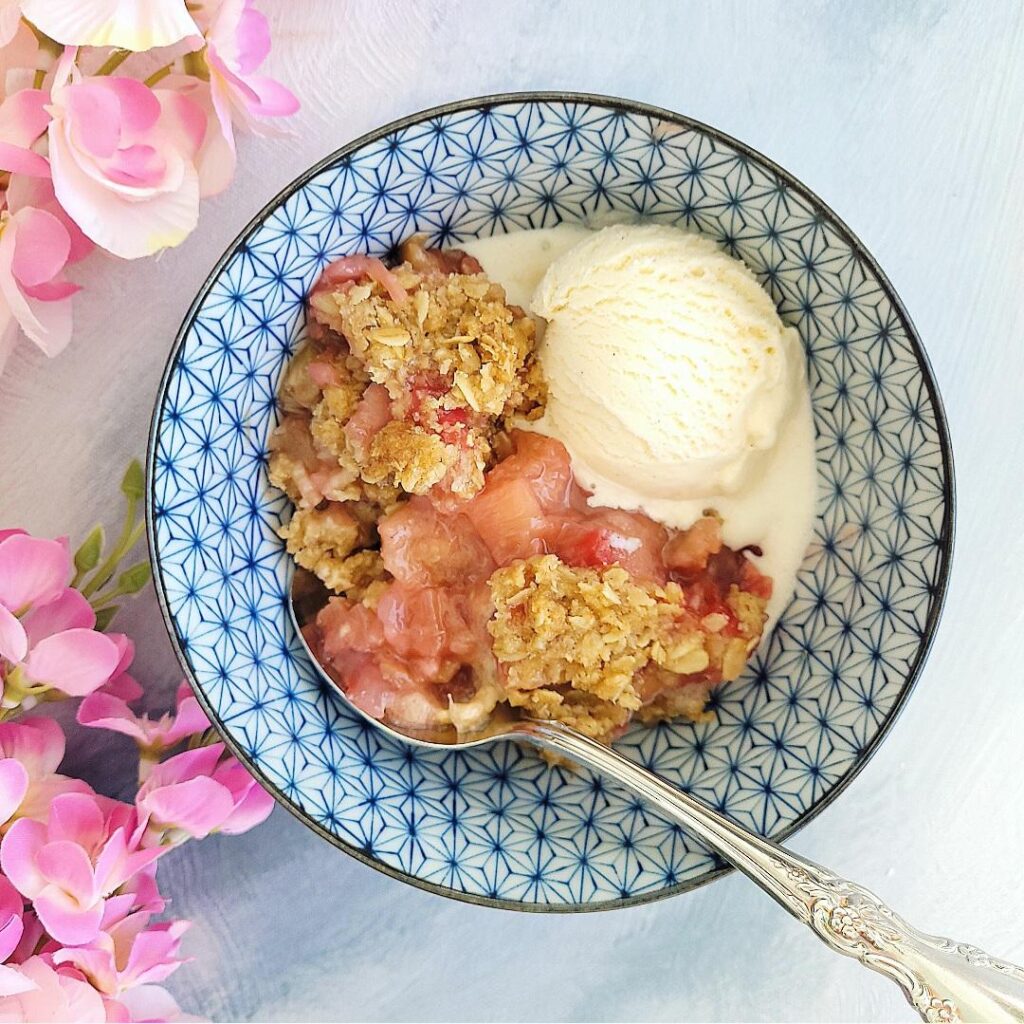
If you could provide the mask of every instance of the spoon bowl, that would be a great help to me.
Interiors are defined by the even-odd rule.
[[[316,575],[296,565],[290,588],[289,612],[302,646],[323,679],[331,685],[350,710],[392,738],[418,746],[430,748],[457,748],[465,749],[487,745],[499,739],[523,735],[528,729],[526,719],[497,711],[480,731],[460,737],[454,726],[443,726],[432,729],[412,729],[374,718],[350,700],[331,668],[320,661],[310,645],[307,634],[319,611],[325,606],[332,595]]]

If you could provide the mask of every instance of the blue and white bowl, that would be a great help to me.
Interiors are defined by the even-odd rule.
[[[933,377],[913,326],[886,277],[856,237],[815,195],[770,160],[711,128],[664,110],[592,95],[526,94],[476,99],[428,111],[372,132],[319,163],[272,200],[224,254],[183,321],[159,390],[149,448],[148,528],[160,599],[173,640],[196,693],[234,751],[285,806],[323,837],[364,862],[424,889],[470,901],[527,910],[577,911],[630,905],[687,890],[722,874],[724,865],[696,842],[599,778],[551,767],[512,743],[463,752],[425,752],[381,736],[322,685],[295,636],[286,607],[291,564],[275,529],[289,512],[287,500],[268,483],[264,458],[280,372],[303,335],[305,295],[326,262],[348,252],[384,253],[413,232],[426,232],[434,244],[559,223],[644,217],[706,233],[746,262],[769,288],[784,320],[797,327],[806,349],[817,438],[819,493],[815,539],[781,624],[743,678],[714,694],[715,722],[634,728],[618,744],[624,752],[758,833],[784,838],[835,798],[870,757],[910,694],[935,631],[946,585],[952,544],[953,478],[947,429]]]

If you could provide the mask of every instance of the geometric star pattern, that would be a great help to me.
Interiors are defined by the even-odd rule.
[[[678,225],[714,238],[757,273],[805,345],[817,438],[819,494],[814,542],[777,631],[742,679],[715,692],[715,722],[632,729],[618,745],[627,754],[757,833],[784,836],[837,793],[869,756],[905,699],[926,653],[942,601],[951,548],[952,482],[947,435],[930,370],[907,316],[882,272],[846,227],[794,178],[745,146],[675,114],[599,98],[517,97],[440,109],[386,128],[336,154],[293,184],[258,217],[223,258],[185,321],[164,377],[151,435],[149,525],[159,590],[168,625],[192,683],[238,754],[292,812],[353,855],[409,881],[456,897],[527,909],[579,910],[650,899],[696,885],[723,870],[715,856],[633,798],[587,773],[554,768],[511,743],[453,753],[410,748],[383,735],[349,712],[311,669],[285,610],[291,563],[274,531],[287,511],[285,498],[268,485],[263,450],[276,417],[274,394],[284,364],[303,336],[303,298],[325,262],[352,251],[383,254],[416,230],[441,243],[575,220],[597,225],[639,217]]]

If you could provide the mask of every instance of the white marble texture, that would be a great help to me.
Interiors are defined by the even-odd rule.
[[[660,104],[711,123],[775,158],[826,199],[870,247],[900,292],[931,355],[950,418],[958,469],[958,545],[945,617],[925,675],[891,737],[843,797],[790,842],[795,849],[874,888],[914,922],[1024,962],[1020,860],[1024,839],[1020,643],[1024,589],[1020,495],[1024,489],[1021,309],[1024,256],[1024,10],[1018,0],[955,4],[917,0],[765,3],[376,0],[260,0],[274,27],[273,69],[304,101],[293,139],[243,139],[239,173],[230,191],[206,205],[197,232],[179,249],[131,266],[94,257],[81,271],[74,343],[53,363],[23,345],[0,380],[0,523],[80,536],[97,519],[115,520],[118,479],[129,456],[143,454],[155,388],[178,322],[219,253],[264,201],[318,157],[385,121],[439,102],[496,91],[541,88],[604,92]],[[197,959],[170,983],[187,1008],[218,1020],[910,1020],[912,1015],[894,986],[826,950],[741,877],[650,906],[595,915],[528,916],[461,905],[404,886],[344,857],[279,809],[263,827],[244,837],[206,840],[169,856],[160,870],[175,912],[197,922],[187,947]],[[180,677],[152,593],[145,593],[119,622],[138,643],[137,669],[159,707]],[[114,792],[128,769],[127,744],[93,734],[75,749],[71,764]]]

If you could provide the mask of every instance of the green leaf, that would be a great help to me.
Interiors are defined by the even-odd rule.
[[[99,631],[105,631],[108,627],[119,609],[117,604],[104,607],[96,612],[96,622],[95,629]]]
[[[104,542],[104,531],[102,526],[97,525],[90,532],[74,554],[74,564],[78,574],[84,574],[95,568],[102,553]]]
[[[127,469],[121,483],[121,490],[129,500],[139,500],[143,498],[145,491],[145,478],[143,469],[138,460],[132,460]]]
[[[151,577],[151,570],[148,561],[144,561],[135,564],[120,574],[118,578],[117,589],[120,594],[135,594],[147,584]]]

